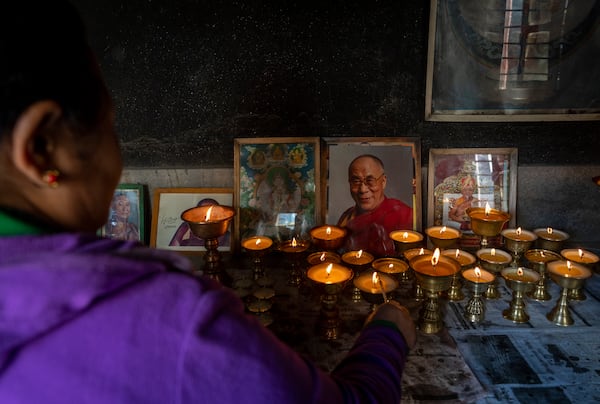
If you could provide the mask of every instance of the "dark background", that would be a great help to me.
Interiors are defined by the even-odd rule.
[[[429,1],[372,0],[368,1],[311,1],[75,0],[86,21],[90,38],[116,103],[118,129],[121,136],[125,163],[129,167],[233,167],[233,139],[237,137],[316,136],[345,136],[420,137],[422,164],[427,165],[429,148],[498,147],[518,147],[520,165],[592,165],[600,162],[600,122],[460,123],[437,123],[424,121],[425,88]]]

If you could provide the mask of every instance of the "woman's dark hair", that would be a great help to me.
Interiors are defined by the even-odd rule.
[[[91,129],[106,111],[109,97],[93,55],[87,43],[83,22],[74,6],[64,0],[19,0],[3,3],[0,7],[0,136],[4,136],[11,131],[19,115],[32,104],[41,100],[53,100],[60,105],[69,124],[80,130]]]

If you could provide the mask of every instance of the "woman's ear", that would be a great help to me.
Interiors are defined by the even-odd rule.
[[[12,138],[12,159],[15,167],[33,182],[39,184],[48,183],[44,176],[49,171],[56,171],[57,167],[53,166],[54,162],[52,155],[56,140],[55,138],[62,114],[62,109],[55,101],[43,100],[30,105],[18,118],[13,129]]]

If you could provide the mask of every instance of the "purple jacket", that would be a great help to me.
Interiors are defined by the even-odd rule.
[[[358,339],[350,354],[330,376],[282,343],[253,317],[245,314],[243,304],[232,292],[209,279],[197,279],[186,273],[190,268],[188,260],[176,254],[147,248],[133,242],[102,239],[85,235],[59,234],[46,236],[0,237],[0,403],[162,403],[322,403],[357,402],[398,403],[400,399],[400,379],[407,353],[405,342],[398,330],[379,325],[368,326]]]

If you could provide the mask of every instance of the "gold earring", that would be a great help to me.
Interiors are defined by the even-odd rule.
[[[57,188],[59,184],[58,179],[60,175],[59,171],[54,169],[53,170],[49,170],[45,171],[43,175],[42,180],[47,183],[49,187],[53,188]]]

